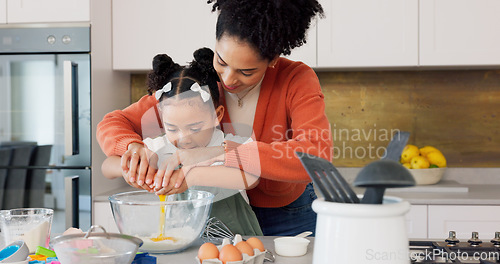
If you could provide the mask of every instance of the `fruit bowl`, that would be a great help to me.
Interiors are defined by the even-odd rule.
[[[409,169],[415,180],[417,186],[418,185],[429,185],[438,183],[442,178],[446,169],[446,167],[442,167],[444,168],[438,168],[416,169]]]

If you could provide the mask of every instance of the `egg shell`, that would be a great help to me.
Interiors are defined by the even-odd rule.
[[[239,242],[235,245],[239,251],[243,254],[248,254],[246,255],[253,256],[254,254],[254,249],[247,243],[248,242],[243,241]]]
[[[219,259],[225,264],[229,262],[235,261],[239,261],[243,260],[242,254],[241,253],[236,246],[232,245],[233,244],[229,244],[224,246],[223,246],[221,250],[220,249]]]
[[[266,251],[264,245],[261,240],[255,237],[252,237],[246,240],[246,241],[252,248],[257,249],[262,252]]]
[[[200,246],[199,250],[198,251],[198,257],[200,260],[201,261],[208,259],[214,259],[218,258],[219,254],[219,250],[218,249],[214,244],[207,242]]]

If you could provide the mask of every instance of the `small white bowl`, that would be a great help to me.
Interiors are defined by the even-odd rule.
[[[437,168],[417,169],[409,169],[416,182],[416,185],[429,185],[438,183],[442,178],[446,169],[445,167],[441,168]]]
[[[307,252],[307,248],[310,242],[308,239],[299,237],[282,237],[274,239],[275,250],[277,254],[281,256],[291,257],[304,256]]]

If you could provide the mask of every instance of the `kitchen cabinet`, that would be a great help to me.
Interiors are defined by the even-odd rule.
[[[463,241],[470,239],[473,231],[479,232],[479,238],[484,241],[490,241],[494,236],[495,231],[500,231],[500,206],[485,206],[476,205],[472,206],[464,205],[428,205],[428,221],[429,225],[428,238],[434,238],[443,239],[448,237],[448,231],[456,231],[457,238],[461,239]]]
[[[119,231],[114,219],[112,212],[110,203],[108,202],[94,202],[93,215],[93,225],[98,225],[103,226],[106,230],[108,232],[115,233],[119,233]]]
[[[319,19],[317,30],[317,67],[382,67],[405,66],[414,66],[418,64],[418,0],[381,0],[377,1],[367,0],[322,0],[321,3],[325,12],[325,18]]]
[[[427,205],[411,205],[410,210],[405,216],[405,220],[408,237],[411,239],[417,238],[422,239],[427,238],[427,233],[428,229],[427,222]]]
[[[500,65],[500,16],[496,15],[500,10],[500,0],[405,0],[381,0],[377,1],[365,0],[320,0],[326,16],[315,20],[308,31],[307,44],[291,51],[290,59],[304,62],[310,66],[320,69],[335,68],[356,68],[438,66],[442,67]],[[127,1],[113,0],[113,70],[146,71],[151,69],[151,60],[158,53],[170,54],[177,63],[185,64],[192,59],[192,52],[198,48],[205,46],[213,48],[215,41],[214,33],[217,13],[211,13],[211,6],[204,2],[152,0],[148,1],[132,0]]]
[[[210,11],[212,6],[203,1],[178,1],[152,0],[148,1],[132,0],[127,1],[113,0],[113,69],[129,71],[145,71],[150,70],[153,57],[157,54],[164,53],[172,57],[174,61],[182,65],[186,64],[193,59],[192,54],[197,48],[208,47],[214,50],[215,40],[215,27],[218,13]],[[315,23],[312,23],[308,35],[307,44],[291,51],[290,59],[301,61],[312,66],[316,65],[316,34]]]
[[[151,69],[152,60],[155,55],[161,53],[167,54],[173,58],[174,62],[184,65],[193,60],[192,54],[195,50],[202,47],[214,48],[215,40],[215,29],[217,13],[211,13],[211,6],[204,1],[197,1],[151,0],[147,1],[135,0],[124,1],[120,0],[113,0],[112,18],[113,22],[113,70],[143,71]]]
[[[41,23],[64,22],[86,22],[90,21],[90,0],[11,0],[2,0],[1,4],[6,3],[6,23]],[[3,16],[3,13],[0,18]]]
[[[0,0],[0,24],[3,24],[7,23],[7,0]]]
[[[293,49],[292,50],[290,55],[285,57],[295,61],[301,61],[311,67],[315,67],[317,64],[317,57],[316,53],[317,47],[317,18],[311,23],[310,27],[306,33],[306,38],[307,42],[300,47]]]
[[[494,0],[420,0],[420,65],[426,66],[455,65],[500,65],[500,17],[498,14],[500,11],[500,1]]]

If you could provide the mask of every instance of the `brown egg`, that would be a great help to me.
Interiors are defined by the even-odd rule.
[[[248,243],[244,241],[240,241],[235,245],[238,250],[243,254],[244,253],[250,256],[253,256],[254,254],[253,248]]]
[[[217,259],[219,255],[219,251],[215,245],[207,242],[200,246],[198,253],[198,257],[200,260],[200,262],[207,259]]]
[[[252,237],[245,241],[251,246],[251,247],[255,249],[259,249],[259,251],[264,252],[265,250],[264,244],[263,244],[261,240],[255,237]]]
[[[241,253],[236,246],[234,246],[231,244],[227,244],[220,250],[219,259],[220,260],[225,264],[228,262],[235,261],[240,261],[243,259]]]

